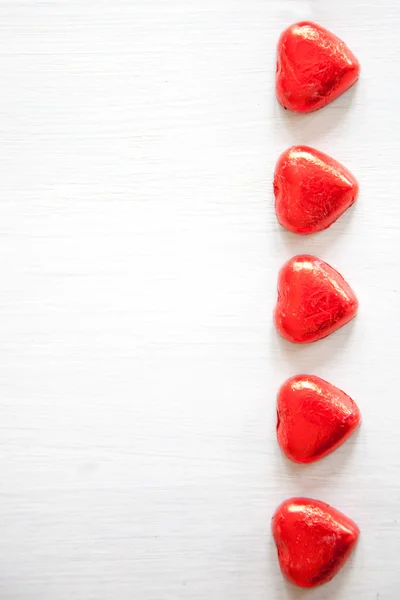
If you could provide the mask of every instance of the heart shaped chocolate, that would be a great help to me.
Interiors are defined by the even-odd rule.
[[[278,220],[283,227],[295,233],[308,234],[320,231],[327,228],[333,223],[355,202],[358,192],[358,182],[346,168],[334,159],[323,153],[307,146],[293,146],[285,151],[279,158],[275,169],[274,182],[275,208]]]
[[[351,87],[359,78],[360,66],[358,60],[342,40],[324,28],[314,23],[306,21],[293,24],[281,34],[278,44],[277,57],[276,93],[279,101],[284,108],[299,112],[310,112],[323,107],[335,99]]]
[[[315,461],[334,451],[350,437],[360,424],[361,420],[360,412],[355,402],[341,390],[328,382],[316,376],[310,375],[297,375],[287,380],[279,390],[277,400],[277,436],[279,445],[288,458],[296,462],[307,463]]]
[[[272,530],[277,549],[280,566],[282,573],[291,583],[303,587],[313,587],[330,581],[344,564],[355,547],[359,534],[359,530],[356,524],[346,516],[323,502],[306,498],[292,498],[282,503],[275,512],[272,521]]]
[[[294,257],[284,264],[279,273],[278,282],[278,297],[274,315],[274,319],[277,330],[286,339],[295,343],[308,343],[322,339],[346,324],[355,317],[358,306],[358,301],[353,291],[341,275],[328,264],[314,256],[308,255],[300,255]]]

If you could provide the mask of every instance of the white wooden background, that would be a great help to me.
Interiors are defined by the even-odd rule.
[[[0,0],[0,600],[398,600],[400,593],[400,362],[400,169],[399,0]],[[331,503],[358,521],[362,534],[355,556],[331,585],[303,593],[282,581],[270,533],[270,518],[277,504],[290,495],[309,495]],[[333,30],[349,44],[362,63],[362,77],[356,88],[322,111],[304,117],[283,112],[274,98],[275,47],[280,31],[294,21],[310,18]],[[344,162],[360,178],[361,192],[358,204],[327,232],[308,238],[292,236],[278,227],[273,210],[272,173],[277,155],[292,143],[308,143]],[[298,372],[316,373],[343,388],[360,404],[364,419],[361,431],[336,454],[311,467],[296,467],[284,460],[275,441],[275,394],[284,379]],[[299,252],[313,252],[339,269],[360,296],[358,320],[329,339],[307,347],[295,347],[277,338],[272,323],[277,271],[284,260]]]

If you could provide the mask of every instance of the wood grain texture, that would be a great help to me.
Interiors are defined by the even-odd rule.
[[[270,518],[277,504],[290,495],[309,495],[331,503],[357,521],[362,532],[357,554],[333,583],[306,595],[313,600],[397,600],[400,581],[398,558],[400,544],[399,363],[400,224],[399,185],[400,125],[398,71],[400,12],[397,0],[68,0],[0,0],[0,274],[0,351],[1,477],[0,596],[1,600],[296,600],[306,596],[284,583],[279,572],[270,532]],[[283,112],[274,98],[275,43],[281,30],[294,20],[311,18],[342,36],[361,61],[363,72],[358,86],[321,112],[301,117]],[[335,454],[310,467],[293,466],[283,459],[275,439],[275,394],[283,379],[299,372],[311,372],[333,382],[355,398],[365,419],[359,434]],[[293,143],[312,145],[342,161],[361,180],[359,203],[328,231],[306,239],[285,233],[275,221],[271,180],[276,157]],[[283,261],[298,252],[315,253],[341,271],[359,295],[361,313],[354,324],[316,345],[298,348],[279,340],[272,327],[277,271]]]

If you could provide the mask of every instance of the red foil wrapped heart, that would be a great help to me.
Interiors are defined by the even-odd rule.
[[[359,188],[357,180],[343,165],[327,155],[317,150],[307,146],[293,146],[285,151],[280,157],[276,165],[274,177],[275,208],[278,220],[282,226],[293,232],[301,234],[308,234],[320,231],[327,228],[333,223],[355,202]]]
[[[351,87],[359,78],[360,66],[358,60],[342,40],[324,28],[314,23],[306,21],[293,24],[281,34],[278,44],[277,57],[276,93],[279,101],[284,108],[299,112],[310,112],[323,107],[335,99]]]
[[[297,375],[287,380],[279,390],[277,400],[277,436],[279,445],[288,458],[296,462],[307,463],[315,461],[334,451],[350,437],[360,424],[361,420],[360,412],[355,402],[341,390],[328,382],[314,375]]]
[[[342,567],[355,547],[359,534],[359,529],[353,521],[339,511],[320,501],[304,498],[292,498],[282,503],[275,512],[272,521],[272,530],[277,549],[280,566],[283,575],[293,584],[303,587],[313,587],[330,581]]]
[[[346,324],[355,317],[358,306],[358,301],[353,291],[345,280],[335,269],[315,256],[307,255],[300,255],[294,257],[284,264],[279,273],[278,282],[278,298],[274,313],[274,319],[277,330],[286,339],[295,343],[307,343],[319,340],[327,336]]]

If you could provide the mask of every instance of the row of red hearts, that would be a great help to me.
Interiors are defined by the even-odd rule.
[[[330,581],[344,564],[356,545],[359,534],[358,526],[345,515],[324,503],[310,498],[291,498],[278,507],[272,521],[272,529],[282,573],[291,582],[302,587],[312,587]],[[360,67],[357,59],[342,40],[324,28],[311,22],[299,22],[286,29],[279,38],[276,83],[277,98],[284,108],[298,112],[309,112],[322,108],[351,87],[358,80]],[[283,153],[277,162],[274,179],[275,207],[278,220],[283,227],[298,234],[310,234],[328,228],[355,202],[358,192],[358,182],[344,166],[324,153],[306,146],[294,146]],[[280,446],[289,459],[302,463],[308,463],[326,456],[347,440],[359,425],[361,420],[359,409],[353,400],[341,390],[320,378],[312,375],[298,375],[285,382],[278,393],[277,408],[277,437]],[[314,256],[300,255],[289,260],[280,270],[278,284],[278,298],[274,316],[276,328],[283,337],[294,343],[307,343],[322,339],[349,322],[356,314],[358,302],[354,292],[340,274],[328,264]]]

